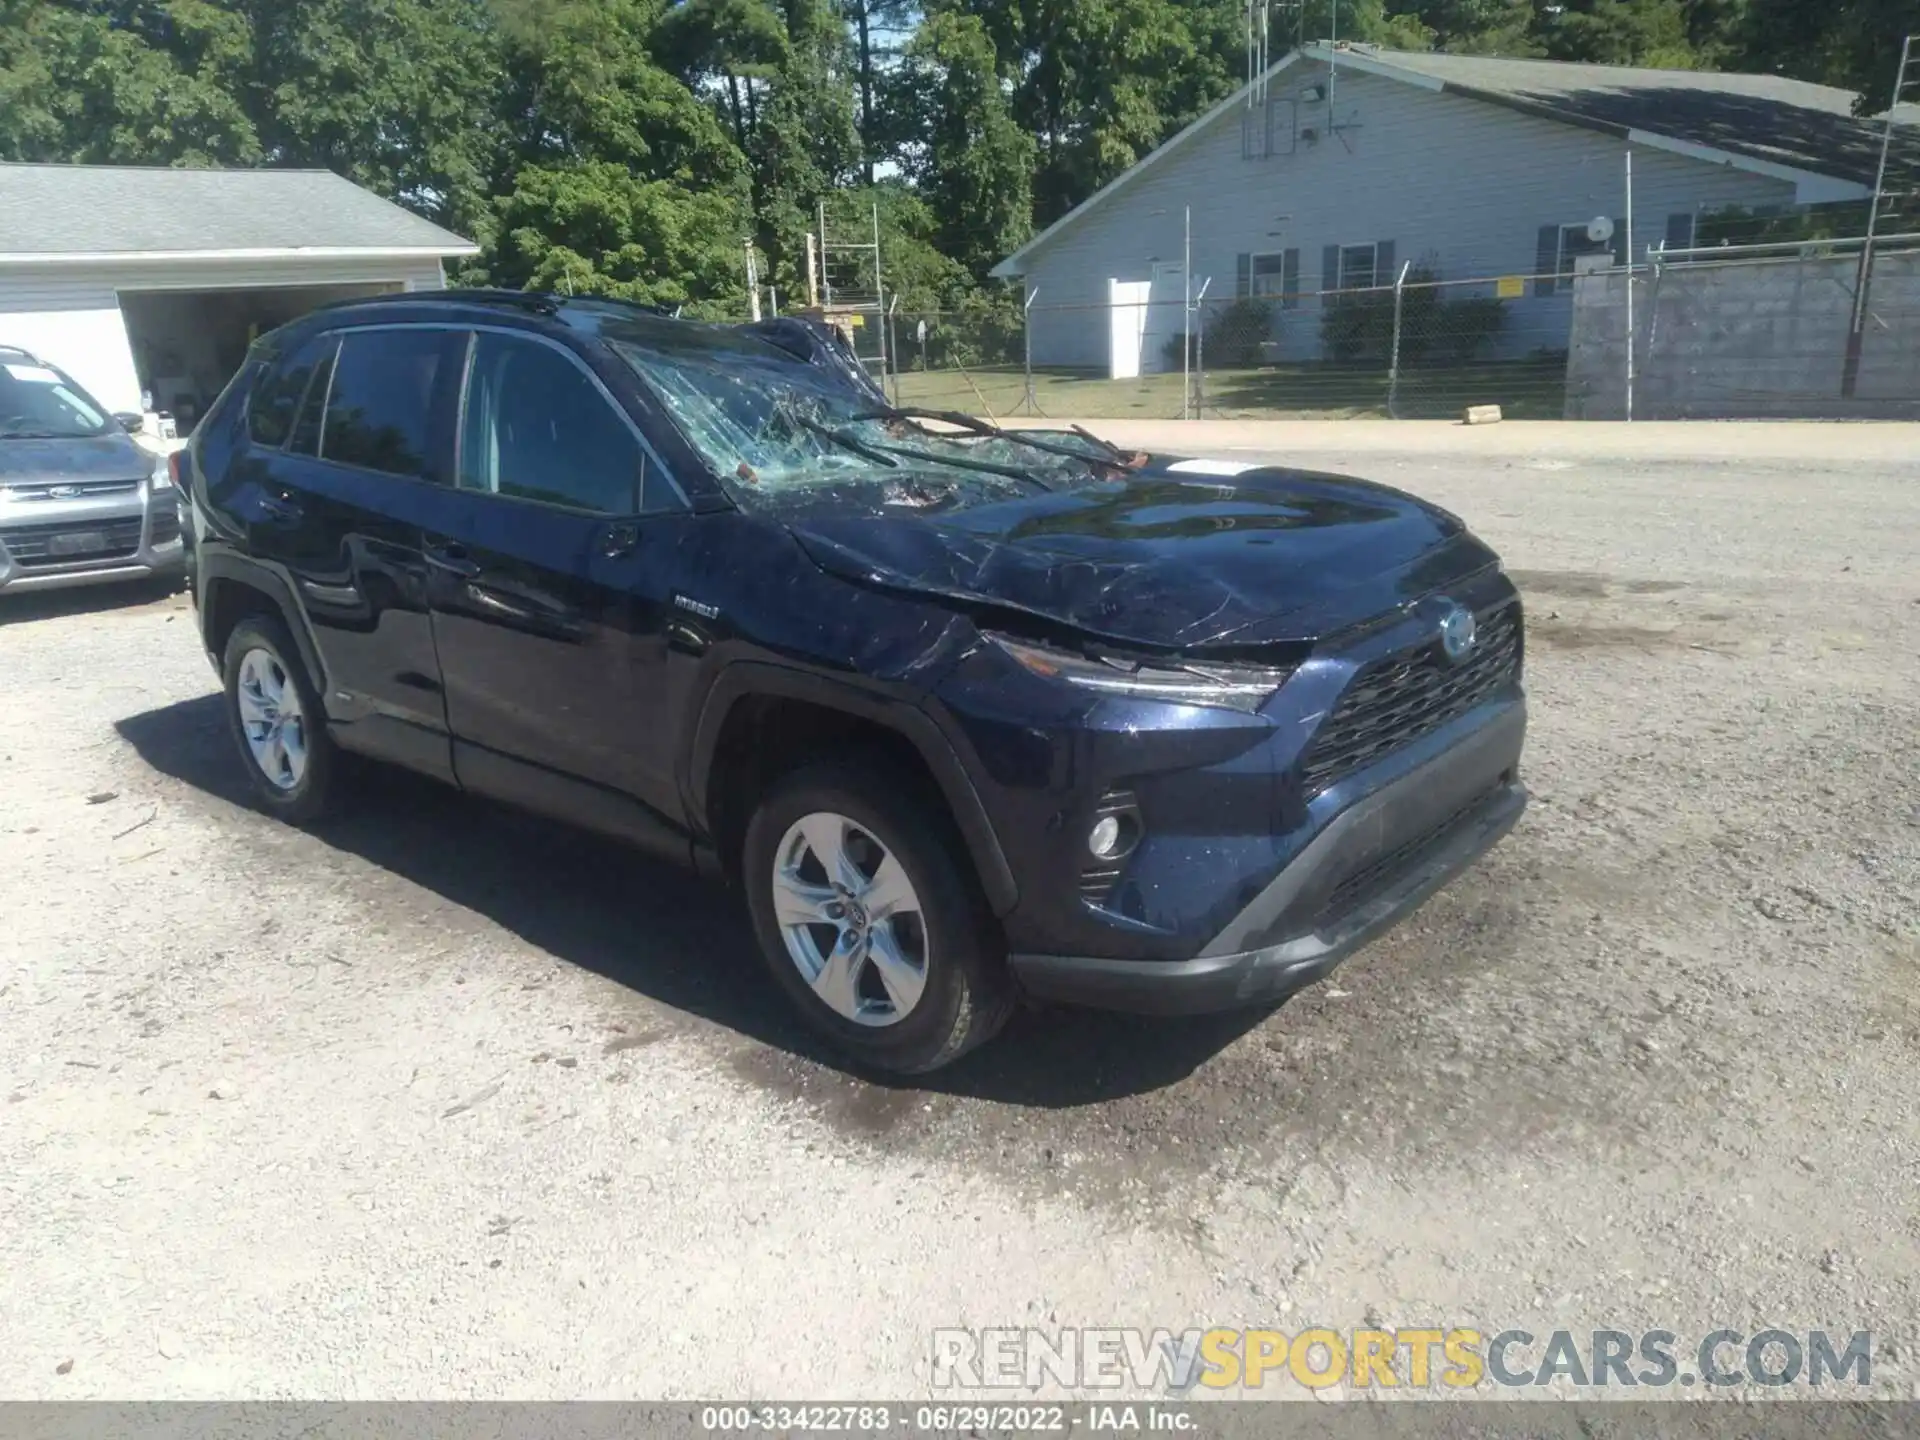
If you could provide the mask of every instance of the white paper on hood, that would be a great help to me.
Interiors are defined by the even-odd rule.
[[[1240,462],[1215,458],[1201,458],[1176,462],[1168,467],[1171,472],[1229,477],[1262,467],[1259,462]]]

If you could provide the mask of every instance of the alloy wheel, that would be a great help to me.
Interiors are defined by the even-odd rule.
[[[242,657],[237,674],[237,699],[242,730],[254,761],[268,781],[278,789],[289,792],[299,785],[308,767],[307,731],[298,689],[279,659],[264,648],[253,648]]]
[[[815,995],[841,1018],[876,1029],[896,1024],[912,1012],[926,988],[930,950],[922,904],[904,867],[879,839],[843,814],[816,811],[790,825],[776,852],[772,877],[773,909],[789,956]]]

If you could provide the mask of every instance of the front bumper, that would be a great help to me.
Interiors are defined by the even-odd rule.
[[[69,561],[21,563],[7,550],[4,528],[0,528],[0,595],[151,580],[185,573],[186,549],[178,519],[163,525],[161,504],[173,505],[173,517],[178,517],[177,501],[161,501],[136,514],[140,521],[139,537],[133,548],[102,558],[77,557]],[[78,530],[105,523],[125,523],[132,517],[110,514],[102,516],[85,515],[74,519],[71,528]]]
[[[1339,814],[1191,960],[1122,960],[1078,956],[1014,954],[1010,962],[1024,991],[1036,998],[1107,1009],[1166,1015],[1207,1013],[1278,1000],[1329,973],[1339,962],[1388,931],[1511,831],[1528,802],[1517,772],[1525,731],[1525,703],[1514,699],[1473,717],[1469,734],[1424,764],[1367,795]]]

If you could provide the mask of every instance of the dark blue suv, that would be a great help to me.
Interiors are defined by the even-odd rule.
[[[1494,554],[1449,513],[1383,486],[1321,473],[1126,453],[1081,430],[1018,431],[891,406],[830,329],[794,318],[738,327],[685,322],[625,304],[495,292],[440,292],[326,307],[264,338],[194,435],[186,468],[194,597],[243,763],[265,808],[304,823],[335,799],[340,751],[376,758],[610,833],[741,885],[771,972],[805,1015],[860,1063],[901,1073],[933,1070],[994,1034],[1022,996],[1161,1014],[1277,1001],[1388,928],[1502,837],[1523,810],[1522,605]]]

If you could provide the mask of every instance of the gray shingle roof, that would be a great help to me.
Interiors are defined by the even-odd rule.
[[[1759,160],[1872,185],[1883,133],[1880,122],[1854,118],[1852,92],[1778,76],[1670,70],[1366,49],[1355,54],[1441,81],[1449,90],[1576,124],[1621,131],[1637,129]],[[1909,166],[1919,159],[1920,131],[1900,137],[1898,157]]]
[[[0,255],[320,249],[414,249],[452,255],[471,252],[472,243],[330,172],[315,170],[227,170],[0,163]]]

